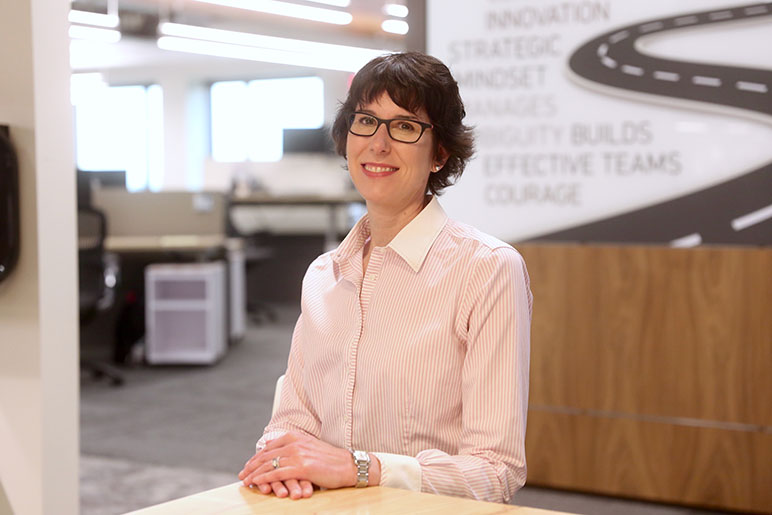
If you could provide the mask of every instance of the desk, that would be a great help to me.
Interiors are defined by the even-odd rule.
[[[514,514],[525,515],[556,515],[560,512],[477,501],[461,498],[435,495],[385,487],[349,488],[314,492],[312,498],[295,500],[267,495],[243,486],[238,482],[232,484],[133,512],[136,515],[190,515],[219,514],[236,515],[328,513],[332,514],[349,513],[378,515],[383,514],[418,514],[451,513],[455,515]]]
[[[107,236],[105,240],[105,249],[110,252],[125,253],[170,252],[205,252],[213,251],[223,248],[229,239],[223,235],[166,235],[162,236]]]
[[[298,206],[327,206],[329,210],[329,221],[327,230],[325,234],[325,250],[329,250],[337,245],[338,230],[336,220],[336,210],[337,206],[366,202],[357,191],[350,191],[339,195],[333,196],[311,195],[283,195],[279,196],[262,193],[253,193],[246,196],[231,196],[228,200],[228,208],[235,206],[279,206],[283,205]]]
[[[222,234],[191,235],[175,234],[173,235],[116,235],[106,237],[104,245],[106,251],[120,255],[122,264],[122,292],[132,290],[137,298],[145,299],[145,267],[150,264],[162,262],[204,262],[223,258],[227,263],[226,285],[227,289],[226,316],[229,338],[239,339],[245,333],[245,319],[246,293],[243,257],[243,240],[239,238],[229,238]],[[118,318],[114,332],[117,336],[114,346],[114,359],[118,362],[125,362],[131,348],[144,331],[135,327],[144,327],[144,313],[132,315],[133,322],[122,316],[126,306],[125,302],[119,301],[116,311]]]

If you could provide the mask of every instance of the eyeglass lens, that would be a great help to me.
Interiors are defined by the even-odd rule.
[[[390,120],[380,120],[373,116],[362,113],[355,113],[352,118],[350,130],[353,134],[361,136],[371,136],[376,132],[381,122],[386,123],[389,135],[395,140],[407,143],[412,143],[417,141],[421,136],[423,132],[423,128],[419,123],[409,120],[398,119]]]

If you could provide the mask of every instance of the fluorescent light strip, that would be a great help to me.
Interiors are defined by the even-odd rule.
[[[383,11],[386,15],[395,17],[404,18],[408,16],[409,12],[408,7],[405,5],[392,3],[388,3],[383,6]]]
[[[216,56],[310,67],[355,72],[372,59],[391,51],[330,44],[200,27],[171,23],[164,23],[159,26],[159,30],[164,36],[159,39],[157,45],[161,49]]]
[[[387,32],[402,35],[407,34],[409,30],[409,26],[407,22],[400,20],[394,20],[390,19],[382,22],[381,27],[383,31]]]
[[[69,37],[75,39],[80,39],[97,42],[108,43],[115,43],[121,40],[121,33],[116,30],[101,28],[81,26],[82,25],[71,25],[69,28]]]
[[[119,24],[119,17],[115,15],[83,11],[75,10],[70,10],[68,17],[69,22],[73,23],[110,28],[116,28]]]
[[[219,29],[165,22],[159,25],[160,33],[167,36],[172,36],[233,44],[294,52],[317,53],[327,52],[352,53],[375,57],[391,51],[387,50],[373,49],[315,42],[311,41],[270,36]]]
[[[351,13],[322,8],[306,6],[275,0],[250,0],[248,3],[243,0],[195,0],[203,3],[250,10],[265,13],[296,18],[341,25],[345,25],[350,24],[353,18]]]

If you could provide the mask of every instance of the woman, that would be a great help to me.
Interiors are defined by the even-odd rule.
[[[366,201],[367,212],[336,250],[323,254],[311,264],[304,278],[300,317],[295,328],[279,407],[238,478],[264,492],[295,499],[312,495],[314,485],[327,488],[382,485],[507,503],[526,478],[524,443],[527,406],[531,297],[525,264],[514,248],[469,226],[448,219],[436,197],[461,174],[474,149],[471,129],[463,124],[464,109],[456,83],[444,63],[421,53],[411,52],[378,57],[361,69],[353,79],[346,102],[340,108],[332,130],[338,153],[346,158],[353,183]]]

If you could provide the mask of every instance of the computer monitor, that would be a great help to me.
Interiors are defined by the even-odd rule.
[[[96,171],[83,170],[77,169],[77,197],[79,206],[90,206],[92,202],[92,192],[94,188],[113,188],[126,189],[126,171],[102,171],[104,170]]]
[[[283,134],[283,153],[334,153],[334,145],[330,133],[330,128],[326,126],[316,129],[284,129]]]

